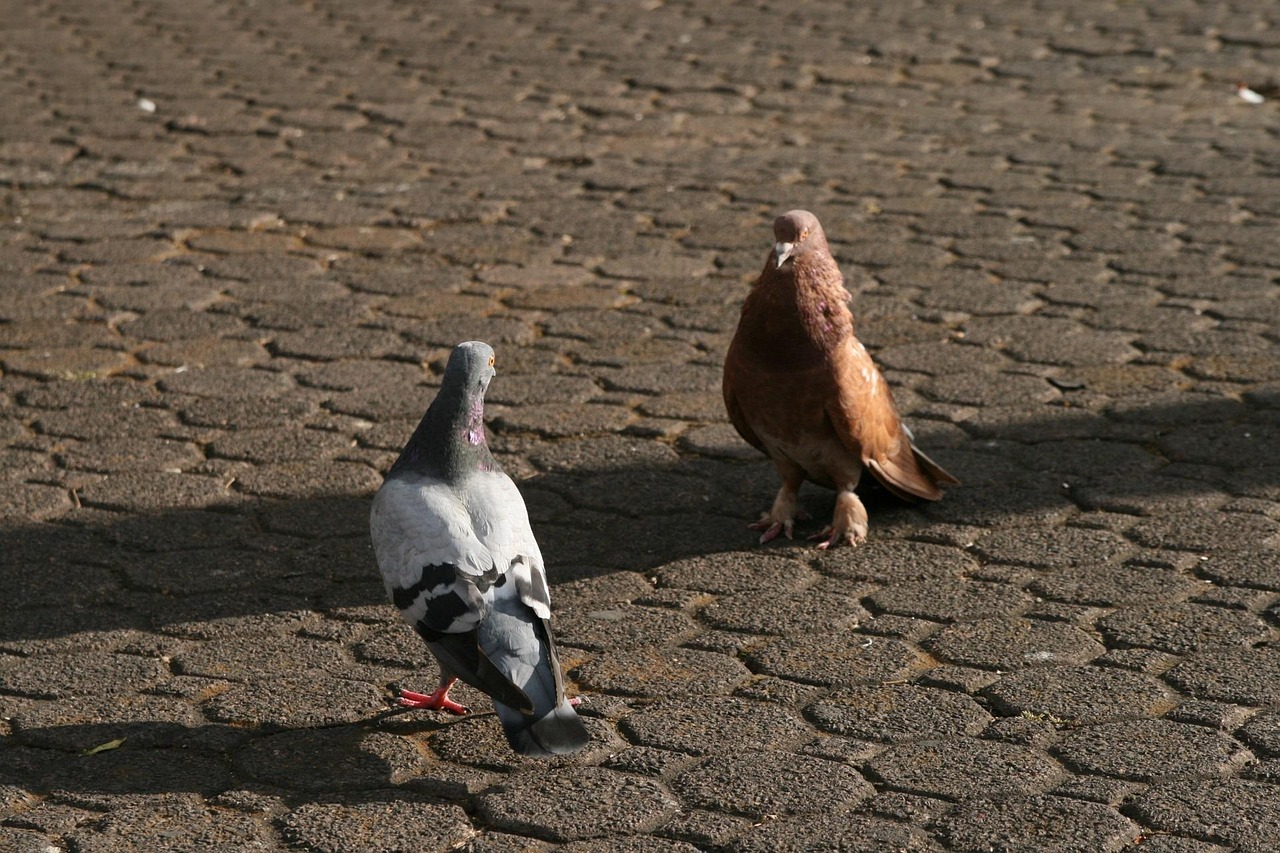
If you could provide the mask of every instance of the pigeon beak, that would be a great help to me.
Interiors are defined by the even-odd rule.
[[[774,252],[776,259],[776,267],[780,268],[784,262],[790,258],[794,250],[794,243],[778,241],[774,245]]]

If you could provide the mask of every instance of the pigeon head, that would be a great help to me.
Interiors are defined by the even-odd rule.
[[[442,392],[447,388],[456,387],[476,396],[482,401],[490,381],[496,373],[494,351],[488,344],[478,341],[469,341],[457,345],[451,352],[442,381]]]
[[[497,466],[488,449],[483,418],[485,393],[495,373],[493,349],[487,343],[472,341],[460,344],[452,351],[443,376],[439,392],[391,470],[389,476],[402,472],[426,474],[452,480],[477,470],[496,470]]]
[[[780,268],[790,259],[801,257],[816,249],[826,250],[827,242],[821,225],[815,215],[806,210],[793,210],[779,216],[774,222],[773,228],[775,237],[773,252],[776,262],[776,268]]]

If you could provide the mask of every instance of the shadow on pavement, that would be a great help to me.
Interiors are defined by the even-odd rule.
[[[368,496],[261,501],[136,517],[93,511],[82,525],[73,512],[56,522],[8,527],[0,531],[0,585],[9,592],[8,612],[0,623],[0,648],[26,654],[21,644],[89,631],[125,629],[181,633],[185,626],[226,617],[301,610],[325,611],[386,604],[367,534]],[[1145,547],[1196,548],[1194,540],[1158,538],[1170,514],[1213,510],[1238,496],[1275,495],[1280,484],[1278,412],[1218,398],[1132,412],[1120,419],[1067,408],[1057,415],[982,428],[978,439],[922,421],[919,442],[964,482],[938,504],[910,507],[870,488],[871,534],[949,541],[949,529],[1052,524],[1084,510],[1138,516]],[[764,460],[685,458],[675,464],[542,473],[520,483],[554,584],[623,569],[643,571],[678,558],[754,548],[754,537],[744,524],[767,506],[777,485],[771,466]],[[797,543],[776,543],[769,548],[803,548],[801,534],[815,533],[831,508],[830,492],[808,486],[801,496],[815,519],[797,531]],[[1252,515],[1248,532],[1274,536],[1275,521]]]

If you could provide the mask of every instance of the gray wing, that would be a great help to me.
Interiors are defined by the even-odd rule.
[[[435,635],[473,630],[487,609],[482,588],[496,576],[492,555],[475,536],[467,512],[445,484],[419,478],[387,479],[373,501],[370,524],[375,554],[388,594],[408,623],[421,633]]]
[[[516,485],[504,472],[494,470],[472,478],[466,497],[478,538],[485,543],[500,571],[510,573],[521,598],[540,619],[550,619],[550,596],[541,553],[529,523],[527,509]]]
[[[377,560],[389,595],[405,620],[422,636],[446,673],[457,676],[502,703],[530,713],[534,703],[490,657],[478,633],[492,614],[494,586],[515,586],[499,567],[506,556],[494,555],[477,534],[488,535],[488,529],[475,529],[467,504],[481,495],[459,495],[446,483],[414,477],[388,479],[375,498],[371,512],[371,531]],[[520,537],[508,534],[495,540],[511,548]],[[527,528],[522,502],[518,508]]]

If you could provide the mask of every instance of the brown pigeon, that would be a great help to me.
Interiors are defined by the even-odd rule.
[[[814,539],[826,538],[818,547],[861,543],[867,536],[869,516],[854,490],[865,466],[889,491],[905,499],[941,499],[939,484],[957,484],[957,480],[916,448],[895,407],[889,387],[854,332],[849,294],[818,219],[809,211],[793,210],[774,220],[775,242],[762,272],[747,297],[725,361],[723,392],[729,417],[742,438],[771,457],[783,481],[771,509],[750,527],[763,531],[762,544],[784,533],[790,539],[797,514],[797,492],[804,479],[835,489],[837,494],[832,524]]]

